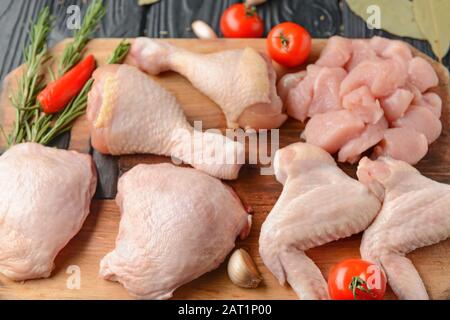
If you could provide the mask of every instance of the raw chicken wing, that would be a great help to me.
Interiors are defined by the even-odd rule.
[[[282,284],[287,281],[301,299],[329,299],[327,285],[318,267],[304,252],[309,249],[359,232],[365,229],[375,217],[381,206],[379,200],[362,184],[346,175],[336,164],[332,157],[325,151],[315,146],[303,143],[296,143],[277,151],[274,160],[274,167],[277,180],[284,185],[282,193],[263,225],[259,241],[260,253],[264,263]]]
[[[418,248],[434,244],[446,239],[450,236],[450,185],[439,183],[423,176],[415,168],[404,162],[388,158],[380,158],[374,161],[365,158],[360,161],[357,173],[359,180],[375,192],[383,202],[382,209],[372,224],[364,233],[361,245],[361,254],[362,258],[379,264],[386,272],[390,286],[399,299],[428,299],[428,295],[419,274],[412,263],[405,255]]]

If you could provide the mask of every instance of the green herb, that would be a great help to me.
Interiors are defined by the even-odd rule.
[[[77,30],[74,36],[74,41],[65,47],[58,68],[58,75],[60,76],[64,74],[76,64],[81,60],[82,52],[86,45],[89,40],[90,35],[94,32],[99,22],[106,12],[101,0],[93,0],[87,10],[85,15],[81,26],[79,30]]]
[[[116,48],[110,58],[108,59],[107,63],[110,64],[116,64],[121,63],[128,53],[129,50],[131,46],[132,45],[124,40],[122,40]]]
[[[45,7],[39,14],[37,20],[31,28],[29,33],[30,43],[24,50],[24,61],[25,67],[24,72],[18,82],[18,89],[16,93],[10,97],[12,105],[16,110],[16,118],[14,123],[12,132],[8,135],[7,140],[8,146],[25,141],[29,138],[30,130],[33,118],[36,113],[35,103],[37,94],[45,87],[40,69],[41,67],[48,59],[46,42],[50,31],[53,19],[50,15],[49,7]]]

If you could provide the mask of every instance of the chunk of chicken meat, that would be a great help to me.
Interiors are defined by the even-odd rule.
[[[425,135],[410,128],[390,128],[384,132],[384,135],[381,141],[374,149],[373,157],[386,156],[401,160],[413,165],[417,163],[425,156],[428,151],[428,143]]]
[[[0,273],[16,281],[49,277],[54,267],[54,260],[59,252],[80,230],[89,212],[91,199],[95,191],[97,178],[92,159],[89,155],[82,154],[72,151],[60,150],[32,143],[26,143],[13,146],[0,157]]]
[[[411,106],[404,116],[394,121],[393,125],[394,127],[407,128],[413,129],[420,133],[423,133],[427,138],[428,144],[430,144],[436,140],[440,135],[442,131],[442,124],[440,120],[436,117],[430,109],[425,107],[419,106]]]
[[[346,175],[336,164],[331,156],[325,151],[315,146],[302,143],[296,143],[277,151],[274,160],[274,167],[277,180],[284,185],[281,195],[263,225],[259,241],[261,256],[265,264],[282,285],[287,281],[301,299],[329,299],[327,285],[319,269],[315,264],[304,252],[309,249],[359,232],[365,229],[375,217],[380,208],[380,201],[362,184]]]
[[[338,162],[347,162],[353,164],[357,162],[360,158],[361,154],[377,144],[384,138],[385,132],[388,128],[388,123],[383,116],[376,124],[368,124],[360,135],[344,144],[340,149],[338,155]]]
[[[425,59],[421,57],[416,57],[409,61],[408,72],[408,81],[418,88],[422,93],[429,89],[438,85],[439,81],[438,77],[432,66]]]
[[[346,109],[350,111],[356,116],[362,120],[366,123],[373,124],[377,123],[383,116],[384,112],[380,105],[380,103],[377,98],[376,100],[367,86],[363,86],[355,90],[344,96],[342,102],[342,106]]]
[[[316,63],[317,66],[328,67],[344,67],[350,59],[352,55],[352,40],[348,39],[338,36],[334,36],[329,38],[325,47],[322,51],[319,58]]]
[[[403,61],[396,59],[384,59],[386,60],[374,61],[366,60],[358,64],[348,75],[342,82],[340,90],[341,96],[344,96],[354,90],[362,86],[368,86],[374,97],[378,98],[387,96],[393,93],[397,88],[402,86],[406,83],[407,77],[407,64]]]
[[[209,97],[221,107],[226,118],[228,127],[233,128],[237,127],[259,129],[270,129],[280,127],[288,117],[283,111],[282,101],[277,94],[276,87],[276,74],[269,59],[264,55],[248,47],[244,49],[223,51],[209,54],[197,54],[172,45],[147,38],[138,38],[133,41],[129,56],[129,63],[134,64],[143,70],[153,75],[170,70],[177,72],[184,76],[198,89]]]
[[[309,65],[306,71],[302,71],[294,74],[288,74],[281,78],[278,85],[278,89],[286,101],[287,113],[292,117],[302,121],[309,117],[319,114],[342,109],[341,100],[339,93],[339,89],[342,81],[346,77],[347,73],[344,69],[337,67],[330,68],[324,67],[319,67],[315,65]]]
[[[91,141],[94,148],[104,154],[118,155],[140,153],[148,153],[176,157],[209,174],[224,179],[235,179],[245,158],[243,145],[228,138],[219,133],[196,131],[188,122],[181,107],[174,96],[145,74],[134,67],[126,65],[110,65],[97,69],[94,74],[95,81],[88,97],[87,115],[91,126]]]
[[[414,94],[410,91],[405,89],[399,88],[392,94],[386,97],[380,99],[380,103],[385,115],[386,119],[390,122],[392,122],[402,117],[403,117],[414,98]]]
[[[132,296],[148,299],[169,299],[177,288],[218,267],[234,247],[236,237],[246,238],[250,230],[250,217],[244,209],[239,199],[232,189],[216,179],[192,168],[182,168],[167,164],[138,165],[123,175],[119,181],[116,201],[121,211],[121,219],[115,249],[104,257],[100,264],[100,274],[104,279],[120,282]]]
[[[308,143],[313,144],[322,148],[331,154],[336,152],[349,141],[359,136],[365,128],[364,122],[347,110],[340,110],[316,115],[309,120],[302,134],[302,138]]]
[[[415,249],[440,242],[450,236],[450,185],[439,183],[423,176],[415,168],[404,162],[387,158],[380,158],[374,162],[364,157],[360,162],[357,172],[359,180],[379,195],[383,203],[382,209],[373,223],[364,233],[361,245],[361,252],[362,258],[379,264],[386,272],[389,284],[399,299],[428,299],[428,294],[418,272],[412,263],[405,255]]]

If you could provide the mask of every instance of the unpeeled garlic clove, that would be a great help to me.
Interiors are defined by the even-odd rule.
[[[216,39],[217,35],[213,29],[206,23],[205,22],[200,20],[197,20],[193,22],[191,26],[192,30],[196,36],[200,39]]]
[[[229,260],[227,269],[230,280],[236,285],[241,287],[248,288],[255,288],[259,285],[262,280],[262,278],[255,264],[249,254],[243,249],[238,249],[234,251]]]
[[[256,6],[264,3],[268,0],[246,0],[245,3],[249,6]]]

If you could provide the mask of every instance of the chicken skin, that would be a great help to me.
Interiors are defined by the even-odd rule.
[[[92,159],[89,155],[82,154],[72,151],[60,150],[33,143],[24,143],[12,147],[0,157],[0,272],[12,280],[20,281],[30,279],[49,277],[54,267],[54,259],[59,252],[80,230],[89,212],[91,199],[95,191],[97,178]]]
[[[329,295],[326,282],[317,266],[305,253],[306,250],[343,238],[362,231],[371,223],[381,207],[380,201],[361,183],[347,176],[336,164],[333,158],[321,148],[304,143],[296,143],[279,150],[275,154],[274,167],[277,180],[284,185],[281,195],[262,227],[259,243],[261,256],[266,266],[274,274],[281,284],[288,282],[300,298],[304,300],[317,299],[328,299]]]
[[[104,279],[120,282],[133,297],[148,299],[169,299],[178,287],[218,267],[234,247],[236,237],[246,238],[250,230],[250,218],[234,191],[219,180],[192,168],[183,168],[168,164],[138,165],[123,175],[119,181],[116,201],[121,211],[121,220],[115,249],[104,257],[100,265],[100,274]]]

